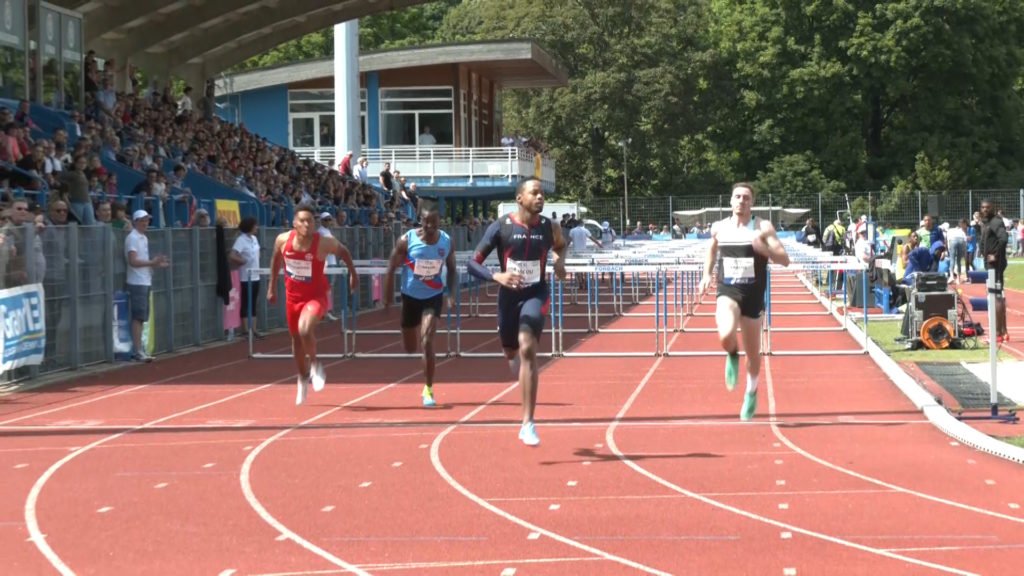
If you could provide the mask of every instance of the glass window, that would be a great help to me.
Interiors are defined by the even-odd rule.
[[[452,100],[452,87],[446,87],[444,88],[418,88],[384,89],[381,90],[381,101],[392,100],[415,99],[438,100]]]
[[[429,127],[430,133],[434,136],[437,145],[446,145],[450,146],[454,144],[453,131],[454,115],[450,112],[435,112],[431,113],[418,113],[418,134],[423,134],[425,127]]]
[[[335,117],[332,113],[331,115],[321,115],[318,117],[319,127],[319,138],[318,147],[333,147],[335,143],[335,130],[334,121]]]
[[[404,146],[415,145],[417,132],[416,127],[416,114],[382,114],[381,143],[384,146]]]
[[[450,101],[397,100],[382,101],[382,110],[386,112],[391,111],[408,111],[419,110],[442,111],[448,111],[452,110],[452,105]]]
[[[300,101],[333,101],[334,90],[294,90],[289,92],[289,100],[293,102]]]
[[[293,90],[289,92],[289,105],[292,147],[318,147],[325,148],[334,146],[336,139],[334,121],[334,89],[322,90]],[[360,99],[361,139],[365,144],[367,136],[367,90],[361,88],[359,92]]]
[[[294,113],[325,112],[334,112],[334,102],[304,103],[298,103],[292,102],[289,107],[290,111]]]
[[[316,130],[315,125],[315,118],[310,115],[305,117],[293,117],[291,120],[291,147],[295,148],[314,147],[315,143]]]

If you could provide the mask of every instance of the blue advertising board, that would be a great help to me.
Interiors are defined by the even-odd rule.
[[[0,333],[0,353],[2,357],[0,364],[0,372],[28,365],[39,365],[43,361],[46,345],[45,296],[42,284],[37,283],[8,289],[0,290],[0,320],[3,324]]]

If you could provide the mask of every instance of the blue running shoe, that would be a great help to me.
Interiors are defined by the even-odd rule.
[[[536,432],[535,426],[533,422],[529,422],[522,425],[519,434],[519,439],[523,441],[523,443],[529,446],[535,446],[539,444],[540,440]]]

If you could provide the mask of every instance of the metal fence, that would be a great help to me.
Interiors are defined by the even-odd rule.
[[[757,198],[755,205],[783,209],[771,211],[771,221],[780,229],[801,228],[806,217],[815,217],[823,226],[841,216],[845,219],[858,217],[862,214],[889,227],[917,227],[925,214],[930,214],[940,222],[954,222],[962,218],[970,219],[983,199],[989,199],[1009,219],[1024,219],[1024,190],[1000,189],[996,190],[916,191],[908,193],[878,192],[862,192],[839,195],[820,194],[801,196],[789,195],[777,201],[770,195]],[[707,210],[704,223],[727,217],[729,213],[729,193],[715,195],[643,197],[630,198],[628,206],[622,198],[598,198],[582,203],[587,207],[586,218],[598,221],[608,221],[617,231],[632,230],[639,224],[646,228],[648,224],[654,224],[659,230],[665,226],[672,227],[676,212]],[[796,215],[799,209],[807,211],[801,216]]]
[[[125,289],[126,265],[124,242],[130,228],[118,229],[108,225],[88,226],[50,226],[43,228],[30,225],[0,227],[0,289],[41,281],[45,291],[46,351],[42,365],[7,371],[5,380],[22,380],[49,373],[115,361],[114,295]],[[217,273],[216,233],[215,228],[192,228],[150,229],[147,234],[151,256],[168,255],[171,266],[153,271],[152,298],[153,353],[160,355],[225,339],[223,301],[216,295]],[[333,229],[333,234],[347,246],[356,260],[387,259],[402,229],[397,226],[393,229],[361,227]],[[285,328],[283,297],[273,306],[260,298],[257,327],[263,331]],[[383,278],[362,277],[358,302],[359,310],[374,308]],[[447,228],[456,251],[471,250],[482,235],[483,229]],[[261,251],[261,266],[268,267],[275,237],[286,229],[257,228]],[[238,232],[233,229],[225,230],[225,248],[230,251]],[[341,309],[341,290],[333,290],[335,308]]]

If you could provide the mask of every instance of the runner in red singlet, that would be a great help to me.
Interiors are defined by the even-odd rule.
[[[277,279],[281,269],[285,270],[286,315],[289,331],[292,337],[293,354],[298,368],[298,375],[296,404],[303,404],[310,380],[315,391],[323,390],[326,378],[322,363],[317,360],[317,344],[315,336],[315,328],[326,312],[329,294],[329,284],[324,273],[327,255],[334,255],[348,267],[350,288],[353,292],[358,289],[358,277],[349,251],[334,237],[321,236],[314,227],[315,215],[313,207],[302,205],[296,209],[292,231],[280,234],[276,239],[270,268],[271,274],[267,295],[268,302],[276,302]]]

